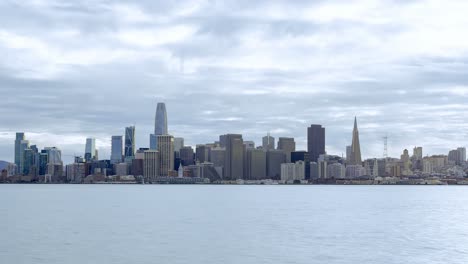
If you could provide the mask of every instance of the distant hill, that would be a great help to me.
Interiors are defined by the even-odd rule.
[[[4,161],[0,161],[0,170],[2,170],[8,166],[9,162]]]

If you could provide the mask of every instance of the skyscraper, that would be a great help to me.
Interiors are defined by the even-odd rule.
[[[286,155],[286,163],[290,163],[291,161],[291,153],[295,151],[296,149],[296,144],[294,140],[294,138],[280,137],[278,141],[278,149],[284,151]]]
[[[182,147],[184,147],[184,138],[179,137],[175,137],[177,138],[174,138],[174,151],[179,152]]]
[[[157,143],[159,155],[160,164],[159,168],[159,172],[160,176],[169,176],[169,172],[174,170],[174,140],[173,136],[169,135],[159,135],[157,138]]]
[[[271,150],[275,149],[275,138],[273,137],[268,133],[267,136],[266,136],[262,138],[262,143],[263,149],[267,151],[267,150]]]
[[[357,119],[355,116],[354,124],[352,140],[351,150],[349,162],[350,165],[362,165],[361,150],[360,148],[359,133],[357,125]]]
[[[245,165],[245,179],[250,180],[259,180],[266,179],[266,152],[261,149],[257,149],[249,148],[250,149],[246,149],[246,157],[244,167]]]
[[[242,135],[238,134],[227,134],[224,138],[226,146],[225,159],[225,165],[224,180],[234,180],[243,178],[244,154],[244,149]]]
[[[121,136],[112,136],[111,145],[111,163],[114,164],[120,163],[122,162],[123,152],[123,137]]]
[[[25,140],[25,136],[23,132],[18,132],[16,133],[15,146],[15,154],[14,161],[18,169],[21,167],[21,146],[21,141]]]
[[[29,148],[29,141],[27,140],[21,140],[20,143],[19,151],[20,157],[20,166],[18,169],[18,171],[19,173],[23,173],[25,168],[25,153]]]
[[[155,120],[155,130],[154,134],[157,136],[162,135],[167,135],[168,133],[167,119],[167,115],[165,103],[158,103],[157,106]]]
[[[316,162],[321,154],[325,154],[325,128],[320,125],[314,125],[314,124],[309,127],[308,128],[307,132],[308,140],[307,145],[308,143],[308,150],[311,162]]]
[[[84,156],[85,160],[89,161],[94,159],[95,158],[96,150],[96,143],[95,138],[87,138],[86,141],[85,151],[85,155]]]
[[[125,146],[124,150],[125,160],[127,162],[131,162],[135,155],[135,126],[125,127]]]
[[[159,156],[159,152],[155,150],[146,150],[145,152],[144,150],[143,169],[143,174],[146,182],[155,182],[156,178],[160,175],[159,168],[159,162],[160,158]]]

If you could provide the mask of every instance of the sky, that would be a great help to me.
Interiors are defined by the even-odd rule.
[[[468,15],[468,2],[463,0],[380,0],[280,1],[276,0],[196,1],[120,1],[2,0],[0,7],[0,160],[13,161],[15,132],[24,131],[28,140],[39,147],[56,146],[61,148],[64,161],[71,161],[73,155],[84,155],[86,137],[96,137],[100,159],[109,159],[111,135],[123,135],[125,126],[136,125],[136,147],[149,147],[149,135],[154,129],[154,119],[157,102],[166,102],[169,130],[172,135],[185,138],[186,146],[212,142],[224,133],[242,133],[245,140],[252,140],[259,144],[268,131],[275,137],[295,137],[298,150],[306,149],[306,131],[309,124],[321,124],[326,127],[326,149],[328,154],[342,155],[351,141],[354,116],[357,116],[363,157],[383,157],[383,137],[388,136],[388,151],[390,156],[399,156],[405,148],[424,147],[424,155],[447,154],[450,149],[468,145]]]

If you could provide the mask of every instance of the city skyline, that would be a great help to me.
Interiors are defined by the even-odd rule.
[[[25,131],[31,141],[40,146],[60,145],[66,159],[83,151],[83,142],[87,137],[95,138],[100,157],[110,157],[111,135],[121,135],[124,128],[136,124],[136,148],[147,146],[149,134],[154,130],[154,99],[167,102],[171,124],[169,134],[184,137],[187,145],[213,141],[216,135],[227,133],[239,133],[258,144],[268,130],[275,139],[284,136],[296,138],[297,149],[306,149],[305,127],[311,124],[322,124],[327,130],[327,152],[340,154],[345,152],[343,146],[350,145],[348,122],[355,116],[359,117],[362,158],[379,157],[383,154],[383,137],[389,135],[389,156],[399,156],[402,149],[423,145],[427,154],[444,153],[468,142],[467,98],[468,94],[466,37],[464,33],[468,20],[463,11],[468,8],[468,3],[461,1],[407,1],[396,5],[391,1],[317,1],[313,3],[289,1],[223,2],[197,2],[157,3],[153,1],[60,3],[43,1],[0,2],[0,52],[4,58],[0,63],[0,89],[3,100],[0,110],[3,114],[0,124],[0,159],[11,162],[12,142],[17,131]]]

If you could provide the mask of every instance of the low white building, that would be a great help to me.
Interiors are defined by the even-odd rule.
[[[285,182],[296,181],[300,181],[305,180],[305,165],[304,161],[298,161],[295,163],[285,163],[281,164],[281,180]]]
[[[330,178],[341,179],[345,178],[346,172],[345,166],[343,164],[337,163],[332,163],[334,164],[329,164],[327,168],[327,177]]]
[[[350,178],[351,179],[360,177],[365,175],[366,174],[366,170],[363,166],[359,165],[348,165],[346,168],[346,178]]]

